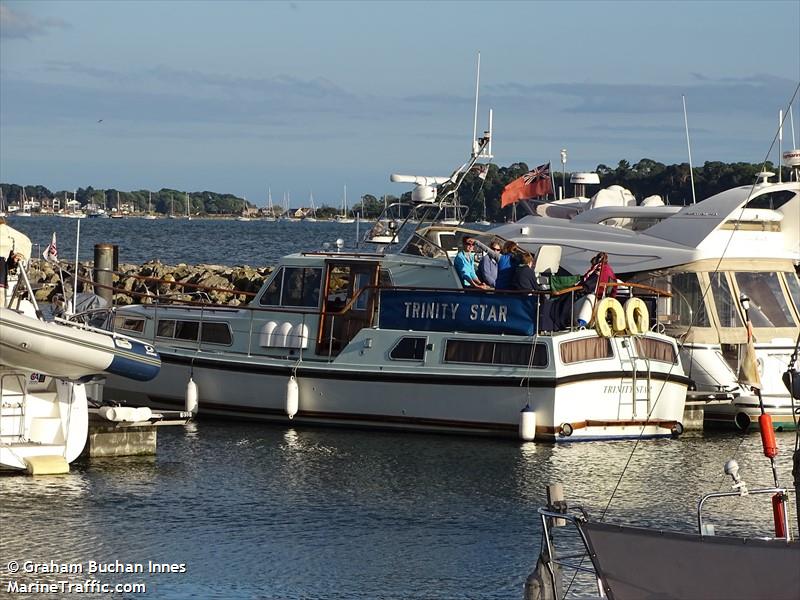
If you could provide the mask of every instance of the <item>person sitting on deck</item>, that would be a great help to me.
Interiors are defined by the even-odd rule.
[[[542,285],[538,282],[538,278],[535,269],[536,260],[534,255],[529,253],[524,253],[522,257],[522,263],[515,271],[512,285],[512,289],[532,291],[545,291]]]
[[[612,297],[616,297],[617,293],[617,286],[607,284],[617,282],[617,277],[608,262],[608,255],[604,252],[600,252],[592,258],[590,267],[582,277],[580,283],[589,294],[596,294],[597,298],[603,298],[606,294]]]
[[[466,236],[463,240],[463,247],[457,254],[453,262],[455,268],[461,282],[464,287],[473,287],[481,289],[488,289],[487,285],[480,281],[475,270],[474,248],[475,244],[475,239]]]

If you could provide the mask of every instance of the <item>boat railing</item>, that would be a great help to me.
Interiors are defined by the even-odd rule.
[[[375,309],[367,326],[374,326],[380,317],[382,292],[388,291],[409,293],[422,298],[444,293],[476,299],[496,299],[500,298],[517,299],[530,298],[534,299],[537,318],[536,331],[573,331],[579,328],[575,324],[575,304],[583,299],[581,286],[575,286],[555,292],[519,290],[481,290],[469,288],[458,288],[444,289],[436,287],[392,286],[371,285],[360,288],[342,306],[332,310],[324,305],[314,307],[260,306],[251,304],[236,306],[209,303],[207,299],[201,300],[188,299],[185,293],[178,298],[173,297],[166,303],[152,301],[161,296],[150,297],[157,315],[161,308],[174,309],[183,307],[199,311],[200,322],[212,316],[219,319],[219,312],[246,311],[249,316],[250,325],[249,329],[250,339],[254,334],[254,321],[259,313],[297,315],[305,326],[320,317],[330,317],[334,319],[348,315],[361,300],[364,294],[376,293]],[[542,310],[548,298],[562,298],[568,294],[569,313],[568,326],[563,328],[548,327],[542,330]],[[108,314],[105,326],[109,329],[114,329],[113,320],[114,314],[119,307],[104,307],[83,312],[71,318],[97,325],[104,319],[99,315]],[[669,293],[641,284],[627,283],[612,284],[626,287],[629,294],[639,297],[651,297],[655,299]]]
[[[713,526],[704,521],[703,514],[703,509],[707,500],[730,497],[740,497],[765,494],[770,494],[773,499],[773,505],[777,497],[782,501],[786,499],[789,494],[794,494],[795,490],[791,488],[776,487],[766,488],[749,489],[741,483],[737,483],[734,487],[734,491],[709,493],[705,495],[698,501],[697,516],[698,533],[701,535],[714,535],[715,532]],[[787,510],[783,510],[780,517],[786,537],[777,539],[786,539],[787,542],[791,540],[791,530],[789,519],[789,514]],[[785,501],[782,505],[786,506]]]
[[[568,506],[564,501],[538,509],[542,524],[543,544],[540,561],[547,573],[549,582],[552,587],[552,595],[543,593],[542,597],[561,598],[565,596],[562,589],[563,583],[558,569],[567,569],[573,574],[572,581],[580,574],[591,574],[594,578],[600,598],[606,597],[603,585],[599,575],[599,570],[594,561],[594,556],[591,550],[591,545],[581,525],[589,520],[588,514],[581,506]],[[570,553],[561,555],[556,551],[553,529],[564,527],[567,523],[571,525],[583,546],[583,550],[577,551],[573,548]]]
[[[598,591],[601,597],[605,597],[604,587],[599,574],[601,570],[595,562],[597,556],[585,528],[590,519],[586,510],[579,506],[567,506],[567,502],[559,501],[538,509],[542,524],[543,542],[541,558],[550,580],[555,598],[563,597],[564,593],[560,588],[562,579],[556,571],[558,567],[568,569],[576,575],[580,573],[588,573],[595,576]],[[733,491],[708,493],[698,501],[697,514],[698,535],[706,537],[714,536],[717,532],[703,517],[703,509],[708,500],[729,497],[741,497],[753,495],[769,495],[773,498],[785,499],[788,495],[796,493],[794,489],[779,487],[760,488],[748,490],[746,486],[740,485]],[[560,554],[555,548],[554,530],[569,525],[573,528],[583,547],[583,551],[575,551],[574,544],[569,554]],[[761,538],[791,541],[791,530],[788,511],[784,510],[781,516],[783,529],[786,533],[785,537],[777,538],[770,536]]]
[[[25,408],[27,404],[27,389],[26,384],[27,374],[20,371],[13,371],[0,374],[0,432],[9,431],[0,435],[0,446],[7,445],[9,441],[14,442],[24,439],[25,431]],[[2,427],[3,419],[12,418],[17,421],[18,429],[15,433],[7,428]],[[6,380],[12,380],[16,385],[10,386]],[[13,387],[13,391],[9,391],[9,387]],[[19,398],[15,403],[14,398]],[[10,414],[5,412],[11,410]]]
[[[537,509],[541,519],[543,540],[540,556],[537,568],[526,583],[526,588],[532,580],[540,585],[548,585],[552,590],[552,596],[544,594],[540,597],[565,598],[569,590],[563,590],[563,581],[569,581],[570,588],[580,574],[592,574],[600,598],[606,596],[603,571],[597,562],[598,558],[596,547],[589,535],[590,525],[599,521],[591,520],[586,510],[579,506],[567,506],[567,502],[559,501]],[[737,497],[766,494],[772,497],[786,498],[790,494],[795,493],[794,489],[777,487],[747,490],[745,485],[733,491],[709,493],[703,496],[698,503],[697,514],[698,532],[701,537],[713,537],[716,533],[713,527],[703,519],[703,508],[708,500],[727,497]],[[783,510],[782,518],[783,530],[787,532],[785,537],[775,538],[770,535],[759,539],[790,542],[791,538],[788,511]],[[555,530],[568,526],[568,535],[559,535],[558,551],[555,542]],[[561,575],[564,568],[573,574],[571,578]],[[567,549],[562,555],[560,549]]]

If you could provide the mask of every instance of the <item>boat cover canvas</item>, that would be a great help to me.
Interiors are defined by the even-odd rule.
[[[800,596],[800,542],[786,542],[782,540],[704,536],[606,524],[588,521],[579,525],[586,535],[599,574],[607,587],[608,595],[612,600],[645,599],[682,599],[695,598],[727,600],[742,599],[797,600]]]
[[[4,219],[0,218],[0,256],[7,258],[11,250],[22,255],[26,260],[31,257],[32,243],[28,237],[5,223]]]

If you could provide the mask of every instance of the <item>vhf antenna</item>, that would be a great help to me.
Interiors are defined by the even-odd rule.
[[[479,99],[480,73],[480,51],[478,51],[477,58],[477,67],[476,82],[475,101],[473,125],[472,148],[472,154],[473,158],[481,158],[491,160],[493,157],[491,149],[492,117],[492,109],[489,110],[488,136],[489,138],[488,144],[481,148],[481,144],[477,134],[477,126]]]

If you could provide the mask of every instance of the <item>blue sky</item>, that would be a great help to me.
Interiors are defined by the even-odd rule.
[[[345,183],[351,203],[363,194],[402,193],[408,186],[388,182],[390,172],[446,176],[467,157],[472,133],[476,54],[480,49],[482,65],[479,128],[484,128],[488,109],[494,108],[494,151],[496,164],[551,162],[560,171],[559,149],[568,149],[567,170],[586,170],[647,157],[668,164],[687,160],[681,94],[686,96],[694,165],[713,160],[759,162],[765,158],[777,128],[778,111],[788,103],[800,79],[800,2],[738,1],[684,2],[319,2],[0,1],[0,182],[45,185],[54,191],[92,185],[98,188],[207,190],[235,193],[263,206],[269,186],[277,202],[287,190],[297,206],[313,191],[317,203],[339,204]],[[800,110],[793,112],[796,139],[800,145]],[[784,150],[791,144],[791,129],[784,129]]]

